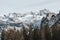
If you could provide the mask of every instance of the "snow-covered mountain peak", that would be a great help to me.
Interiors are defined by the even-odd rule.
[[[24,24],[25,25],[25,27],[28,27],[28,25],[33,24],[34,27],[33,28],[35,28],[35,26],[37,26],[40,27],[41,25],[43,25],[47,23],[49,24],[49,26],[52,25],[52,23],[54,24],[56,20],[54,19],[55,17],[54,18],[52,18],[52,15],[55,15],[56,16],[57,14],[53,13],[46,9],[44,9],[39,11],[33,12],[32,11],[31,12],[26,12],[26,13],[10,13],[8,15],[4,15],[3,18],[1,17],[0,20],[4,21],[7,25],[9,25],[9,26],[12,25],[13,26],[14,25],[14,26],[20,26],[21,27],[20,25],[22,21],[22,24]],[[59,14],[58,15],[59,15]],[[57,18],[57,17],[56,17]],[[53,20],[52,19],[53,19]],[[54,20],[54,21],[53,20]],[[43,21],[43,22],[42,21]],[[52,22],[53,21],[53,22]],[[51,23],[51,24],[50,24]]]

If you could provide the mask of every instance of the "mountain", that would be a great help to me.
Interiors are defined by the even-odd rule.
[[[42,24],[43,26],[45,25],[48,24],[49,26],[52,26],[58,20],[56,18],[58,18],[59,19],[60,16],[58,16],[59,14],[55,14],[56,13],[50,12],[49,10],[46,9],[43,9],[43,10],[39,10],[39,12],[36,11],[36,12],[33,12],[31,11],[31,12],[27,12],[27,13],[9,13],[8,15],[3,15],[3,17],[2,16],[0,17],[0,24],[4,24],[3,26],[7,25],[6,26],[16,26],[16,27],[22,27],[22,25],[19,24],[23,24],[25,27],[28,28],[30,24],[32,24],[32,28],[36,28],[37,25],[39,29],[41,28]],[[56,20],[55,20],[56,19]],[[5,23],[5,24],[4,23]]]

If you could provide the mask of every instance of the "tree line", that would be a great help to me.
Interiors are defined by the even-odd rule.
[[[24,30],[16,30],[16,28],[7,30],[8,31],[3,30],[1,36],[1,40],[60,40],[60,26],[59,26],[56,24],[55,24],[51,27],[48,26],[48,23],[47,25],[43,25],[45,26],[40,29],[37,28],[39,27],[34,28],[33,30],[31,25],[30,24],[28,32],[25,28],[24,26],[23,29]]]

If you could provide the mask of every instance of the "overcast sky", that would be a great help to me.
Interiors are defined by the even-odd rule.
[[[0,0],[0,15],[5,14],[16,12],[18,13],[23,12],[36,11],[36,10],[47,9],[54,12],[58,12],[60,9],[60,0]]]

